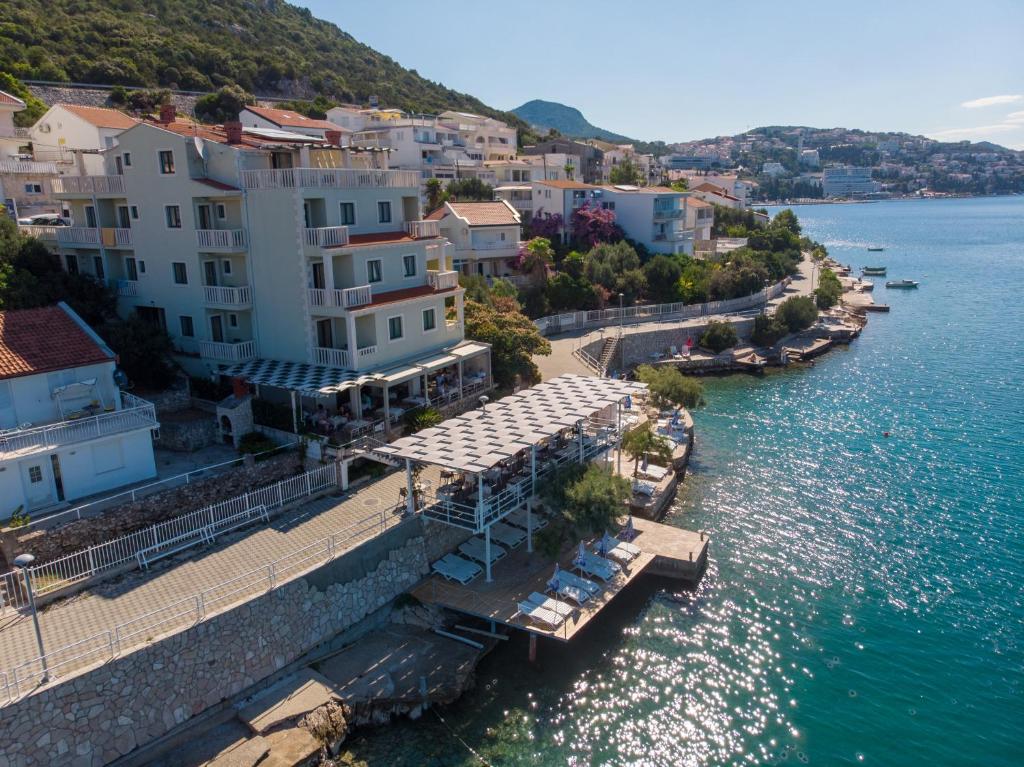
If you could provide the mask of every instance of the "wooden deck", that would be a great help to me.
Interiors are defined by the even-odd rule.
[[[518,614],[517,603],[525,600],[533,592],[545,593],[546,584],[553,574],[553,563],[546,557],[536,552],[528,554],[523,544],[492,567],[493,583],[486,583],[482,574],[466,586],[435,576],[428,577],[410,592],[420,601],[524,630],[530,633],[568,642],[614,598],[644,572],[690,580],[698,580],[706,564],[709,539],[701,534],[645,520],[633,518],[637,536],[633,542],[642,549],[642,554],[604,586],[602,592],[574,611],[557,630],[534,622]],[[575,552],[574,548],[563,553],[558,560],[561,569],[570,569]]]

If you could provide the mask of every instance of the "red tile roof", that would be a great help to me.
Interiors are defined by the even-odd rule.
[[[55,105],[61,107],[93,125],[100,128],[123,129],[131,128],[140,121],[124,113],[114,109],[99,107],[62,103]]]
[[[31,375],[109,361],[111,357],[76,321],[65,309],[58,305],[33,309],[0,311],[0,380]]]
[[[195,178],[197,182],[221,191],[241,191],[238,188],[209,178]]]
[[[342,132],[350,132],[349,130],[325,120],[310,118],[296,112],[285,110],[254,106],[247,106],[246,110],[282,127],[298,127],[325,130],[336,130]]]
[[[431,220],[441,220],[449,208],[459,217],[467,221],[470,226],[487,226],[518,225],[520,221],[519,213],[510,205],[503,201],[459,202],[447,202],[445,206],[427,217]]]
[[[0,104],[7,105],[19,106],[23,109],[26,105],[22,100],[10,94],[0,90]]]
[[[569,189],[594,189],[598,187],[593,185],[580,182],[565,180],[544,180],[536,182],[537,183],[554,188]]]

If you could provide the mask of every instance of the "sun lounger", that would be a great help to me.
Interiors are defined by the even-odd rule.
[[[575,609],[571,606],[545,596],[537,592],[532,592],[528,598],[530,602],[540,607],[548,609],[564,618],[568,617],[574,613]]]
[[[510,548],[514,548],[526,539],[526,533],[519,528],[501,521],[494,523],[491,527],[491,534],[493,539]]]
[[[641,468],[637,473],[644,478],[659,482],[669,473],[667,468],[657,465],[651,464],[645,469]]]
[[[611,561],[588,552],[581,562],[574,561],[574,565],[582,572],[597,578],[602,581],[607,581],[613,578],[621,569],[619,565]]]
[[[615,547],[618,548],[629,553],[634,557],[638,556],[642,553],[642,549],[629,541],[618,540]]]
[[[627,564],[632,561],[635,557],[620,549],[613,547],[608,550],[604,556],[611,560],[623,565]]]
[[[474,579],[481,571],[480,566],[470,560],[464,559],[453,554],[449,554],[432,564],[432,570],[448,580],[453,580],[465,585]]]
[[[484,541],[480,536],[476,536],[466,541],[459,546],[459,551],[467,557],[481,563],[486,563],[486,546]],[[507,552],[502,546],[492,541],[490,562],[493,564],[505,556]]]
[[[546,608],[538,606],[529,602],[518,602],[518,611],[517,615],[523,615],[531,620],[545,625],[550,628],[557,628],[564,622],[564,618],[560,615]]]
[[[572,600],[578,605],[582,605],[590,599],[591,594],[585,590],[568,582],[564,570],[559,576],[559,587],[556,591],[549,586],[548,590],[556,593],[563,598]]]
[[[563,582],[575,587],[592,596],[598,595],[601,591],[601,586],[594,582],[576,575],[566,570],[562,570],[559,574],[559,579]]]
[[[527,529],[527,511],[524,509],[518,509],[505,517],[503,521],[525,530]],[[532,524],[533,530],[538,530],[548,526],[548,520],[546,515],[535,512],[532,515]]]
[[[649,482],[641,481],[635,481],[633,484],[633,490],[634,494],[650,497],[653,497],[657,489],[656,486]]]

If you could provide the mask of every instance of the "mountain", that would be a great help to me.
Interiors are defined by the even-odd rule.
[[[614,143],[633,143],[632,139],[592,125],[578,109],[559,103],[540,100],[532,100],[510,111],[542,132],[553,128],[565,136],[575,138],[595,138]]]
[[[233,84],[258,95],[308,100],[321,95],[334,102],[366,103],[370,96],[377,96],[380,104],[414,112],[435,113],[452,109],[488,115],[525,127],[516,117],[491,108],[473,97],[424,78],[357,40],[331,23],[314,18],[310,11],[277,0],[7,0],[0,4],[0,69],[22,79],[206,91]]]

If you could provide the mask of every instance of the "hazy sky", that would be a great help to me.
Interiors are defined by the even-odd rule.
[[[1024,150],[1024,0],[929,0],[756,2],[745,0],[683,0],[462,2],[435,3],[398,0],[383,3],[314,1],[299,3],[424,77],[476,96],[493,107],[508,110],[536,97],[576,106],[595,125],[640,139],[676,141],[742,132],[749,127],[784,124],[905,131],[948,140],[987,140]]]

